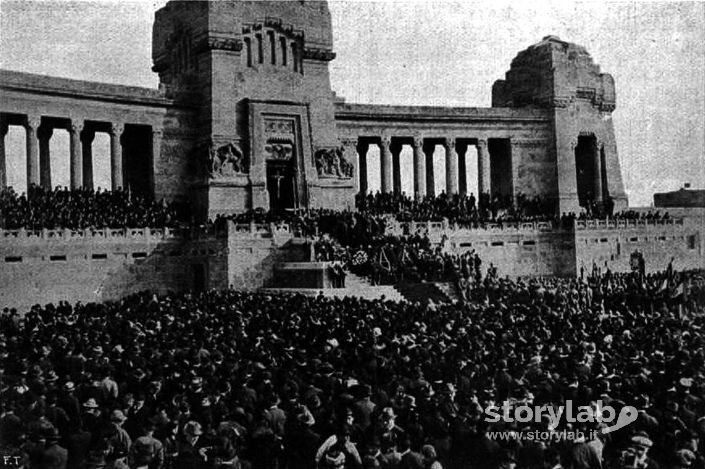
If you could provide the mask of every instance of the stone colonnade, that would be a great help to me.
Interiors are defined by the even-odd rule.
[[[70,149],[69,153],[70,183],[71,188],[93,188],[93,160],[92,143],[97,132],[104,132],[110,135],[110,159],[111,189],[115,190],[124,187],[125,177],[122,135],[125,129],[125,122],[109,122],[91,121],[81,118],[67,118],[63,119],[38,115],[0,114],[0,189],[7,187],[7,160],[5,140],[10,124],[24,127],[26,134],[26,174],[27,186],[36,185],[46,188],[52,188],[51,171],[50,141],[55,129],[66,129],[69,133]],[[162,132],[153,128],[152,149],[158,149],[161,142]]]
[[[477,149],[478,171],[478,193],[490,193],[490,158],[486,139],[426,138],[419,136],[408,138],[381,137],[361,137],[343,140],[344,147],[354,145],[358,158],[359,191],[364,193],[368,191],[367,170],[367,154],[371,145],[377,145],[380,150],[381,192],[401,192],[400,154],[404,144],[410,144],[413,148],[414,192],[416,196],[425,196],[435,185],[433,155],[437,144],[442,144],[445,150],[446,194],[467,193],[466,163],[465,156],[469,145],[475,145]]]

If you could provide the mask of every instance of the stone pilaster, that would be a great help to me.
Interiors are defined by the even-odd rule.
[[[423,137],[414,137],[413,143],[414,161],[414,191],[416,197],[425,197],[427,190],[426,186],[427,178],[426,156],[423,150]]]
[[[26,134],[27,160],[26,166],[27,174],[27,185],[28,189],[32,185],[37,185],[40,183],[39,176],[39,162],[38,139],[38,131],[41,121],[41,117],[34,115],[28,115],[25,125]]]
[[[444,145],[445,149],[446,187],[446,193],[450,195],[458,193],[458,159],[455,146],[455,138],[447,138]]]
[[[369,147],[369,143],[358,141],[357,148],[359,163],[358,165],[359,167],[358,171],[359,175],[359,192],[365,194],[366,194],[368,190],[367,171],[367,155]]]
[[[467,178],[466,163],[467,143],[461,143],[456,145],[457,152],[458,158],[458,192],[461,194],[467,194]]]
[[[124,125],[121,123],[112,123],[110,131],[111,177],[111,186],[113,191],[123,187],[123,160],[121,140],[121,136],[124,130]]]
[[[8,131],[8,125],[0,115],[0,190],[7,188],[7,171],[6,162],[5,139],[6,135]]]
[[[400,158],[400,154],[403,146],[398,144],[394,144],[390,147],[392,155],[392,162],[393,184],[393,191],[396,193],[402,193],[401,181]]]
[[[385,193],[392,192],[393,188],[392,168],[391,139],[390,137],[385,136],[381,138],[380,145],[381,187],[381,192]]]
[[[50,142],[53,134],[53,129],[42,125],[38,130],[37,134],[39,142],[40,185],[46,189],[52,189],[51,168]]]
[[[70,178],[71,188],[76,189],[83,187],[83,168],[82,153],[81,134],[84,124],[83,120],[76,119],[72,119],[69,126],[70,140]]]
[[[426,194],[431,195],[435,195],[435,173],[434,160],[435,144],[424,143],[423,147],[423,151],[425,155],[426,161]]]
[[[163,138],[163,129],[152,127],[152,148],[150,165],[148,177],[149,193],[152,198],[155,194],[155,172],[157,161],[159,161],[161,154],[161,150]]]
[[[593,153],[593,161],[594,183],[594,197],[595,201],[599,206],[603,201],[602,169],[600,149],[602,145],[601,141],[596,141]]]
[[[93,159],[92,145],[95,135],[95,131],[91,130],[84,130],[81,135],[82,147],[83,171],[83,186],[90,189],[94,189]]]
[[[479,139],[477,143],[478,173],[478,192],[481,193],[489,194],[491,190],[490,181],[490,164],[487,141],[486,139]]]

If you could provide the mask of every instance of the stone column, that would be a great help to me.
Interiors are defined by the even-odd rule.
[[[7,188],[7,175],[6,160],[5,141],[5,137],[8,131],[8,126],[6,122],[0,116],[0,190]]]
[[[91,130],[85,130],[82,134],[81,139],[82,143],[83,171],[83,186],[89,189],[94,189],[94,185],[92,151],[92,145],[95,135],[95,131]]]
[[[455,138],[446,138],[445,143],[446,191],[447,194],[456,194],[458,191],[458,159],[455,147]]]
[[[52,190],[51,170],[50,141],[53,134],[53,128],[42,126],[38,129],[39,151],[40,184],[44,189]]]
[[[400,158],[400,154],[402,149],[402,145],[396,144],[390,147],[392,155],[392,162],[393,184],[393,191],[396,193],[401,193],[402,190],[401,185]]]
[[[423,150],[423,137],[414,137],[413,141],[414,161],[414,191],[416,197],[424,197],[427,191],[426,184],[427,173],[426,162],[426,156]]]
[[[82,153],[81,134],[84,124],[82,120],[72,119],[69,127],[70,137],[70,180],[72,189],[77,189],[83,187],[83,168]]]
[[[594,197],[595,201],[598,205],[602,203],[603,199],[602,174],[601,154],[600,153],[601,142],[597,141],[595,143],[593,159],[594,183]]]
[[[25,125],[26,133],[27,161],[26,167],[27,173],[27,189],[32,185],[37,185],[40,183],[39,176],[39,162],[38,139],[37,133],[41,122],[41,116],[27,116],[27,120]]]
[[[391,143],[391,138],[386,136],[381,139],[380,149],[381,183],[381,192],[386,193],[393,191],[392,170],[392,156],[390,147]]]
[[[110,131],[111,168],[111,186],[113,191],[123,187],[123,159],[121,141],[121,136],[124,130],[124,125],[121,123],[112,123]]]
[[[367,153],[370,145],[366,142],[358,141],[357,148],[359,163],[359,167],[358,171],[359,175],[359,193],[366,194],[368,189],[367,172]]]
[[[490,163],[486,139],[479,139],[477,143],[478,173],[478,190],[479,194],[485,193],[489,194],[491,190],[490,181]]]
[[[154,197],[156,192],[155,189],[155,170],[157,162],[161,155],[161,149],[163,138],[163,129],[152,127],[152,149],[150,165],[148,176],[148,181],[150,196]]]
[[[435,195],[435,175],[434,160],[435,144],[431,143],[425,143],[423,146],[423,151],[425,155],[426,171],[426,193],[431,196]]]
[[[461,143],[456,146],[457,150],[458,160],[458,192],[461,194],[467,194],[467,178],[466,163],[467,143]]]

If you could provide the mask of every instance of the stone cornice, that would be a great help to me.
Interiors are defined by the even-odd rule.
[[[503,108],[499,107],[481,108],[440,107],[420,106],[397,106],[344,103],[335,103],[335,120],[341,122],[352,121],[356,122],[361,121],[388,121],[448,123],[457,122],[490,122],[494,121],[513,122],[533,122],[546,123],[551,121],[551,115],[549,110],[540,108]]]
[[[306,47],[303,52],[303,58],[309,60],[327,61],[331,61],[336,58],[336,53],[330,50],[321,48]]]
[[[59,96],[77,99],[84,99],[162,108],[174,106],[173,100],[167,99],[160,90],[94,82],[92,82],[4,70],[0,70],[0,90],[20,93]]]
[[[196,52],[199,53],[211,50],[219,50],[235,52],[240,52],[243,48],[243,43],[239,38],[219,37],[210,36],[200,40],[195,48]]]

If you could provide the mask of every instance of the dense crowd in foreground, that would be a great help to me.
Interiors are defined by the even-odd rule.
[[[209,469],[240,468],[560,468],[702,468],[705,461],[698,442],[705,436],[705,292],[701,272],[669,273],[653,276],[609,274],[582,280],[552,279],[516,281],[486,277],[469,305],[416,305],[379,301],[267,295],[230,291],[165,296],[135,295],[115,303],[36,306],[21,319],[5,309],[0,322],[0,430],[1,452],[23,467],[44,469],[143,468]],[[538,440],[526,438],[530,431],[549,432],[548,421],[488,423],[487,412],[500,403],[561,406],[570,400],[578,407],[601,401],[618,409],[635,405],[639,413],[635,422],[611,434],[590,433],[605,426],[597,422],[560,422],[553,430],[582,432],[587,438]]]

